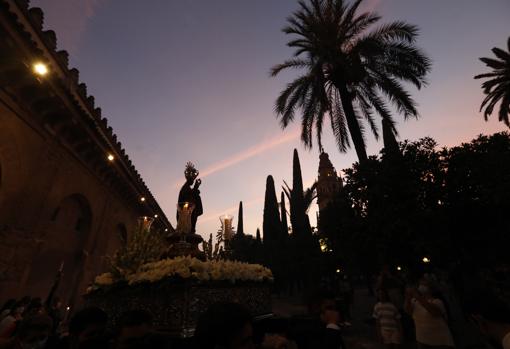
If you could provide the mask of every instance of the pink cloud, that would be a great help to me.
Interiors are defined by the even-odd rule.
[[[235,216],[237,215],[238,210],[239,206],[237,205],[233,205],[233,206],[220,210],[214,212],[206,215],[202,218],[200,220],[201,223],[216,220],[219,222],[219,217],[224,214],[231,214]],[[243,209],[245,209],[257,204],[263,202],[263,197],[258,197],[247,201],[243,201]],[[235,217],[234,221],[237,221],[237,217]]]
[[[219,161],[209,166],[200,172],[200,178],[204,178],[211,175],[224,170],[241,162],[268,151],[283,144],[293,141],[299,137],[300,133],[299,128],[294,131],[286,134],[280,134],[269,139],[264,140],[258,144],[232,156]],[[174,183],[174,187],[177,188],[182,185],[182,179]]]

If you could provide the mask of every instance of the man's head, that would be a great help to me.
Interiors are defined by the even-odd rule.
[[[24,318],[20,324],[19,330],[16,336],[20,343],[23,348],[31,348],[29,349],[43,348],[45,345],[50,333],[53,324],[51,318],[45,315],[35,315]]]
[[[195,337],[197,348],[226,349],[249,349],[254,348],[253,339],[252,316],[242,305],[235,303],[217,303],[209,308],[199,318],[195,333]]]
[[[108,318],[107,314],[99,308],[95,307],[91,307],[78,311],[72,318],[69,324],[69,334],[79,342],[93,341],[103,337],[106,329]]]
[[[322,301],[320,314],[320,318],[321,320],[324,324],[328,325],[332,324],[337,325],[340,323],[340,314],[338,310],[338,308],[335,301],[331,299],[326,299]]]

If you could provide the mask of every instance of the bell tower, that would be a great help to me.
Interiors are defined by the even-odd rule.
[[[326,152],[322,151],[320,155],[319,164],[318,174],[317,189],[317,201],[319,208],[319,212],[323,211],[328,205],[335,197],[335,196],[342,187],[342,180],[337,173],[329,158],[329,156]]]

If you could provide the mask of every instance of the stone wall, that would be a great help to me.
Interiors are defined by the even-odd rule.
[[[27,295],[46,297],[60,264],[64,260],[64,273],[60,295],[70,304],[74,304],[91,279],[105,267],[105,257],[122,244],[121,230],[131,231],[135,227],[137,217],[142,214],[125,202],[93,173],[77,158],[53,137],[48,136],[45,131],[25,122],[30,116],[20,105],[18,109],[5,94],[0,94],[0,300]]]
[[[144,215],[158,216],[152,227],[172,233],[172,227],[131,160],[92,96],[88,94],[86,84],[79,79],[79,70],[68,66],[68,52],[57,49],[56,33],[44,27],[44,15],[42,9],[31,7],[25,0],[0,0],[0,303],[9,297],[19,298],[25,295],[46,298],[59,268],[64,263],[62,280],[58,293],[65,305],[73,307],[79,303],[81,294],[96,275],[106,268],[106,255],[111,254],[126,241],[128,233],[134,229],[138,217]],[[35,74],[33,64],[42,62],[49,68],[46,75]]]

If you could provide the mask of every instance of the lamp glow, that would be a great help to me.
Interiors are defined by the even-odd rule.
[[[425,263],[430,263],[430,259],[426,257],[423,257],[422,262]]]
[[[107,157],[107,158],[109,161],[113,161],[114,160],[114,156],[112,154],[108,154]]]
[[[156,214],[155,213],[154,218],[158,218],[158,215]]]
[[[145,202],[146,198],[145,200],[145,197],[141,197],[140,200],[141,202]]]
[[[47,66],[44,63],[38,62],[33,65],[33,72],[40,76],[44,76],[47,75],[48,71],[48,70]]]
[[[397,270],[400,271],[403,269],[399,266],[397,266]]]

